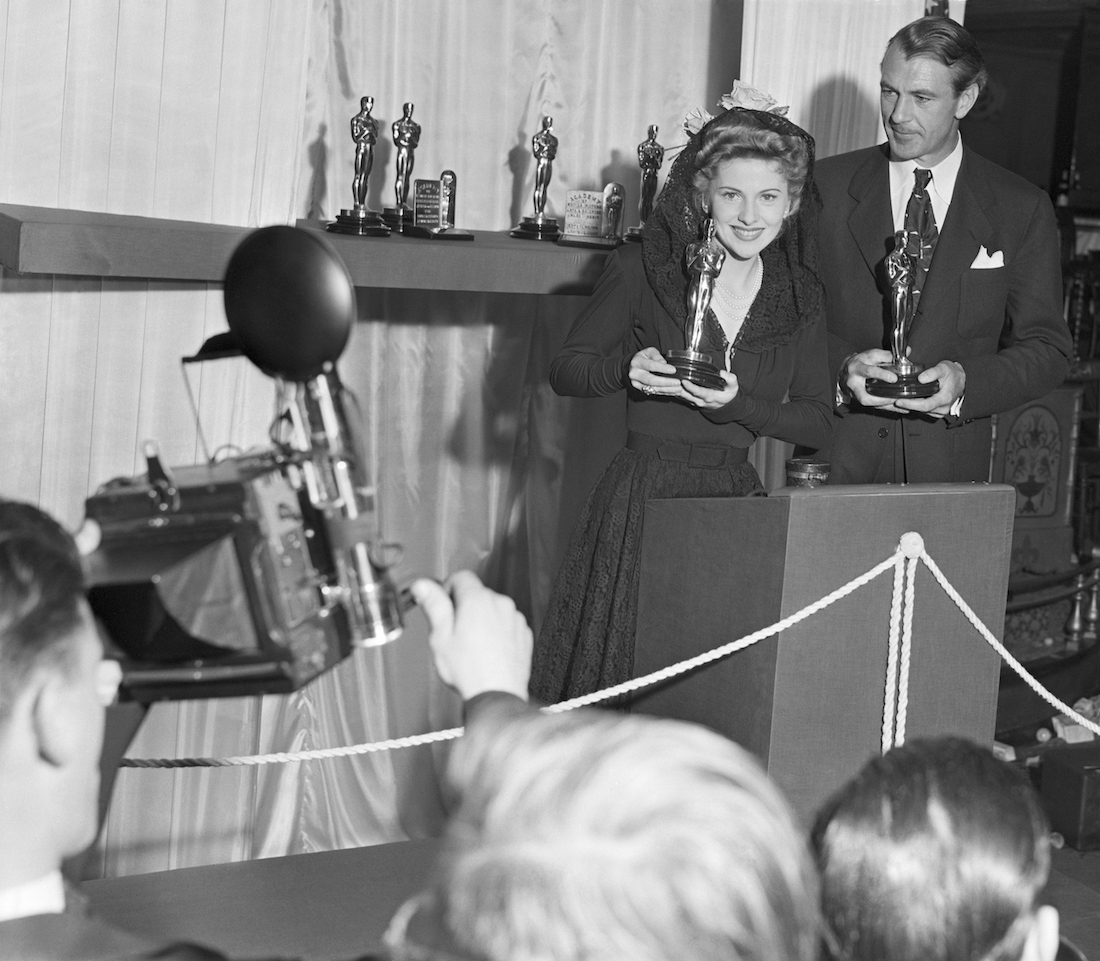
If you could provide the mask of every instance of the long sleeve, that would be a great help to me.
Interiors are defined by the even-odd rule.
[[[611,255],[587,305],[574,324],[561,351],[552,362],[550,370],[550,384],[559,395],[593,397],[608,395],[626,387],[630,361],[639,348],[633,335],[634,319],[638,310],[640,293],[636,283],[630,283],[624,271],[620,256],[617,252]]]
[[[819,318],[796,333],[787,347],[773,352],[780,364],[788,355],[791,366],[788,400],[763,398],[754,395],[752,383],[747,385],[730,404],[716,411],[705,411],[704,415],[714,423],[739,423],[757,437],[765,436],[816,449],[827,446],[832,432],[832,381],[827,364],[827,335],[824,317]],[[766,354],[759,362],[767,363]],[[757,380],[765,376],[763,370]],[[735,373],[739,365],[735,362]]]

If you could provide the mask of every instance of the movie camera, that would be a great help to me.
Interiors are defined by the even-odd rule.
[[[276,382],[276,409],[270,448],[170,470],[161,463],[155,444],[145,444],[146,474],[108,482],[86,501],[86,515],[101,526],[101,544],[87,559],[90,605],[123,653],[124,695],[142,701],[284,692],[296,689],[350,654],[354,646],[382,645],[401,634],[403,603],[388,574],[397,549],[381,542],[377,492],[357,418],[335,368],[356,318],[355,292],[347,268],[325,239],[314,231],[274,225],[249,233],[232,255],[225,274],[224,299],[230,332],[209,338],[187,364],[242,354]]]

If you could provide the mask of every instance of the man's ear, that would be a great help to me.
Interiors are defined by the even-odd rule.
[[[978,98],[980,91],[977,84],[972,84],[965,89],[959,97],[958,103],[955,112],[955,119],[960,120],[968,114],[976,102]]]
[[[1049,905],[1043,905],[1037,909],[1027,936],[1020,961],[1053,961],[1058,951],[1060,922],[1057,909]]]
[[[70,757],[73,743],[73,721],[70,715],[68,687],[59,673],[51,672],[39,674],[32,709],[32,722],[40,758],[57,768],[63,766]]]

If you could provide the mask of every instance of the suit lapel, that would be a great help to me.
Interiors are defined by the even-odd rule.
[[[888,166],[884,147],[871,151],[864,162],[856,171],[849,184],[849,194],[855,203],[848,224],[854,239],[870,271],[878,277],[883,259],[892,247],[890,239],[893,235]]]
[[[932,310],[938,301],[948,292],[957,288],[962,276],[970,267],[981,246],[988,245],[993,230],[985,209],[996,201],[985,184],[972,175],[971,154],[964,147],[964,155],[945,222],[942,226],[920,300],[917,317]]]

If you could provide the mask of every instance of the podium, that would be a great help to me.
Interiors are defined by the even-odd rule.
[[[921,533],[928,554],[994,635],[1002,637],[1016,494],[1012,486],[982,484],[789,487],[763,498],[651,500],[645,507],[634,674],[639,677],[767,627],[827,595],[891,556],[906,531]],[[893,569],[796,625],[719,661],[633,695],[630,710],[700,723],[726,735],[757,755],[807,823],[818,806],[881,749]],[[906,738],[954,734],[993,743],[1000,659],[920,561],[916,577]]]

